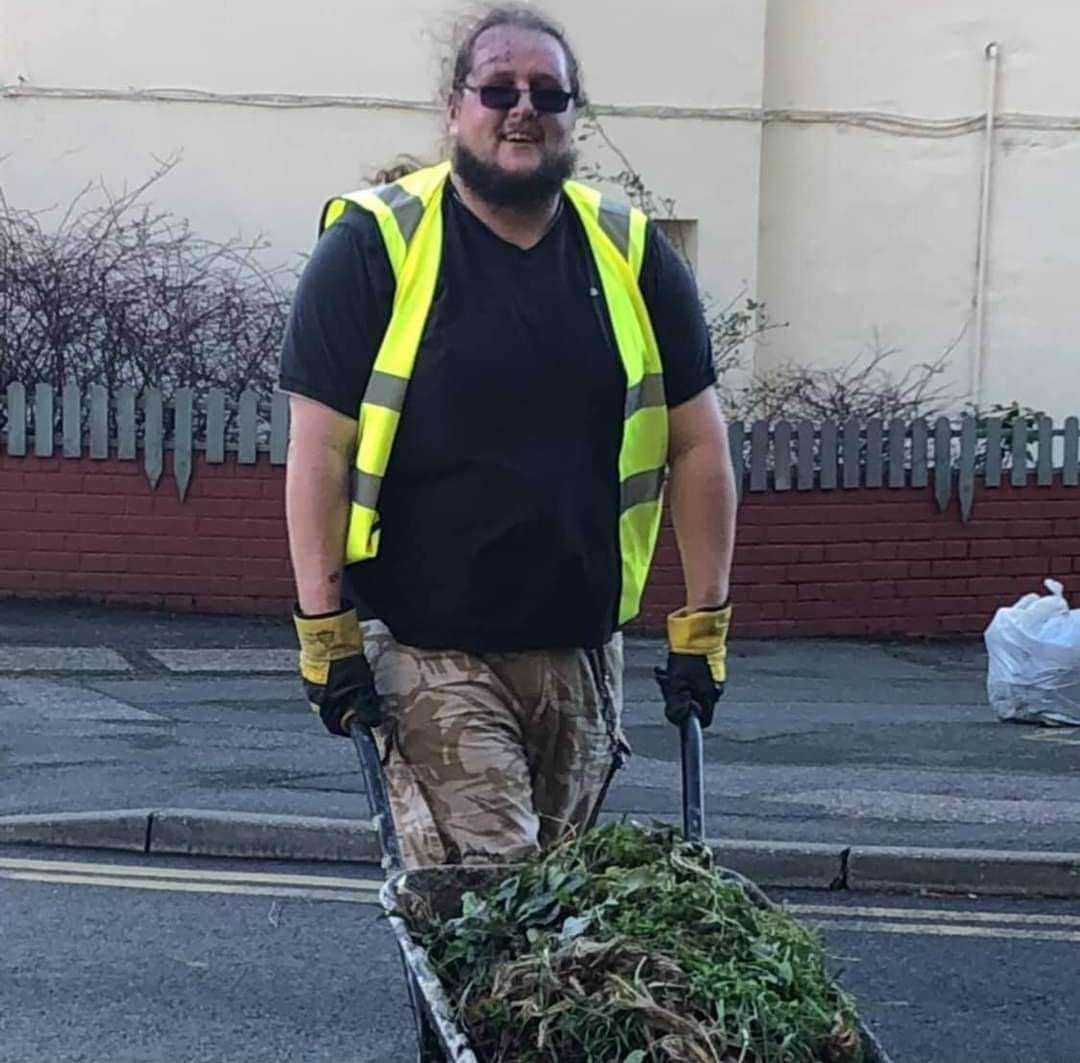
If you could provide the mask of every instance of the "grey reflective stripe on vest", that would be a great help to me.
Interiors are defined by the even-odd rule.
[[[352,502],[370,509],[374,510],[377,504],[382,478],[354,468],[352,472]]]
[[[368,384],[363,397],[363,403],[386,408],[398,412],[402,410],[409,381],[405,378],[376,370],[371,373]]]
[[[423,203],[419,197],[413,195],[397,184],[388,184],[372,190],[392,211],[406,245],[410,243],[423,214]]]
[[[664,478],[664,469],[660,468],[639,473],[626,478],[620,485],[621,504],[619,512],[625,512],[634,506],[643,503],[656,501],[660,496]]]
[[[646,374],[639,383],[627,389],[625,409],[625,415],[627,419],[640,409],[650,407],[660,407],[665,405],[665,397],[662,374]]]
[[[631,214],[629,206],[603,198],[600,203],[598,215],[598,219],[600,226],[613,242],[615,246],[624,258],[629,259]]]

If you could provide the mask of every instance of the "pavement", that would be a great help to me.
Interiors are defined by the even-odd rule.
[[[726,863],[768,885],[1080,896],[1080,730],[999,723],[986,700],[984,651],[980,641],[735,640],[731,644],[728,689],[705,743],[706,831]],[[295,667],[293,635],[289,619],[229,618],[0,600],[0,842],[111,846],[144,852],[371,861],[377,851],[351,743],[327,736],[306,709]],[[680,820],[679,748],[676,732],[664,720],[651,672],[665,654],[660,641],[629,638],[623,721],[635,754],[610,791],[604,815]]]

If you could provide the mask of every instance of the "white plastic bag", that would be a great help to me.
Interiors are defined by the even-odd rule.
[[[989,656],[987,691],[990,702],[1000,719],[1056,725],[1080,725],[1080,609],[1070,611],[1061,583],[1049,578],[1043,582],[1050,595],[1027,594],[1011,607],[999,608],[983,636]]]

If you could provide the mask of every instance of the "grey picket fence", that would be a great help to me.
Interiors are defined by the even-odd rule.
[[[967,415],[954,419],[879,419],[813,422],[755,421],[750,426],[737,422],[729,425],[729,441],[741,498],[743,492],[923,488],[932,486],[938,507],[943,513],[957,495],[963,521],[971,519],[976,483],[995,489],[1007,481],[1014,486],[1080,486],[1080,418],[1068,416],[1058,428],[1050,417],[979,418]]]
[[[127,385],[111,393],[102,385],[93,385],[83,390],[71,381],[57,393],[50,384],[25,385],[17,382],[9,384],[3,400],[5,448],[8,455],[76,458],[136,460],[141,456],[145,475],[153,488],[163,477],[165,451],[172,451],[174,476],[181,501],[186,497],[193,471],[195,453],[201,452],[209,464],[223,464],[228,454],[235,454],[238,464],[254,464],[263,452],[273,465],[285,464],[289,430],[288,396],[246,390],[232,398],[221,388],[199,393],[189,388],[176,389],[167,399],[161,389],[151,388],[139,392]]]
[[[943,512],[957,496],[963,520],[971,519],[976,483],[992,489],[1007,481],[1015,486],[1080,486],[1080,418],[1068,417],[1059,427],[1049,418],[979,418],[969,415],[960,418],[824,421],[730,423],[729,438],[739,493],[932,487],[938,505]],[[196,452],[211,464],[221,464],[232,454],[239,464],[254,464],[263,453],[273,465],[285,464],[289,430],[288,396],[247,391],[232,397],[220,388],[199,392],[184,387],[167,396],[159,389],[118,388],[112,393],[102,384],[81,389],[72,381],[57,392],[50,384],[11,383],[0,399],[0,420],[6,452],[13,456],[114,458],[135,461],[141,456],[146,477],[156,487],[165,472],[164,452],[171,451],[177,490],[183,500],[190,485]]]

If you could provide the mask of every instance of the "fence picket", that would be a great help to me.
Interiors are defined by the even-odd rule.
[[[792,479],[792,457],[791,453],[792,433],[792,426],[787,420],[779,420],[775,426],[773,437],[774,461],[774,489],[778,491],[787,491],[791,489]]]
[[[109,458],[109,396],[106,387],[101,384],[95,384],[90,386],[90,430],[89,451],[91,459],[100,460]]]
[[[729,448],[732,464],[737,496],[740,502],[743,496],[745,468],[744,459],[744,449],[745,427],[743,422],[730,422],[728,426]]]
[[[119,389],[116,399],[117,435],[117,457],[122,460],[135,460],[137,448],[136,433],[136,415],[135,411],[136,397],[135,389],[128,384]]]
[[[845,422],[843,428],[843,485],[844,489],[858,488],[860,484],[860,458],[861,424],[857,418],[852,417]]]
[[[866,426],[865,486],[869,488],[879,488],[883,486],[883,458],[884,436],[883,421],[879,418],[871,418]]]
[[[1080,486],[1080,418],[1073,416],[1066,419],[1064,430],[1064,446],[1062,483],[1067,486]]]
[[[1040,417],[1038,424],[1038,449],[1036,473],[1036,483],[1040,486],[1050,486],[1053,482],[1053,420],[1048,417]]]
[[[958,489],[962,523],[968,523],[971,517],[974,499],[977,435],[976,419],[971,415],[964,415],[961,424],[961,442],[959,466],[959,485]]]
[[[238,446],[238,461],[242,464],[254,464],[257,459],[257,438],[258,394],[247,388],[241,393],[239,401],[238,424],[239,431]]]
[[[1016,417],[1012,426],[1012,469],[1011,482],[1013,486],[1026,486],[1028,478],[1027,459],[1027,433],[1028,429],[1026,419],[1022,417]]]
[[[985,441],[986,451],[985,456],[984,483],[987,488],[998,488],[1001,483],[1002,461],[1002,435],[1003,423],[1001,417],[993,417],[986,420],[985,425]]]
[[[819,482],[822,489],[831,490],[837,488],[837,466],[838,432],[837,424],[830,419],[822,423],[820,430],[819,460],[820,464],[820,477]]]
[[[214,388],[208,393],[205,401],[206,407],[206,421],[204,445],[206,461],[212,464],[222,464],[225,459],[226,394],[222,389]]]
[[[55,449],[55,425],[54,392],[52,385],[44,382],[36,382],[34,390],[34,406],[33,413],[34,435],[34,454],[39,457],[52,457]]]
[[[143,397],[144,451],[144,471],[151,488],[156,488],[161,478],[163,471],[164,430],[163,425],[163,402],[161,390],[155,388],[145,389]]]
[[[62,452],[64,457],[80,457],[82,450],[81,399],[79,386],[74,380],[70,380],[63,386],[62,397]]]
[[[173,428],[173,468],[179,499],[183,502],[189,487],[192,474],[193,456],[193,395],[190,388],[181,388],[175,392],[173,400],[174,409]]]
[[[271,408],[270,460],[272,465],[286,464],[289,434],[289,404],[288,395],[281,392],[275,392],[272,397]]]
[[[812,422],[808,420],[801,420],[797,427],[797,450],[798,454],[797,481],[798,490],[804,491],[813,489],[815,484],[814,449],[815,428]]]
[[[768,489],[769,423],[765,420],[758,420],[753,423],[751,432],[750,473],[750,491],[755,492],[761,492]]]
[[[952,459],[952,430],[950,420],[943,416],[936,420],[934,430],[934,486],[935,498],[940,511],[944,512],[948,507],[951,498],[953,474]]]
[[[928,427],[926,421],[920,418],[913,421],[911,427],[911,472],[910,483],[913,488],[925,488],[928,484]]]
[[[906,457],[905,453],[907,436],[907,425],[901,418],[893,418],[889,425],[888,454],[888,487],[893,488],[902,488],[906,486]]]
[[[27,428],[26,415],[26,390],[24,384],[17,382],[10,382],[6,391],[7,414],[6,443],[7,454],[21,458],[26,455],[27,445],[26,432]]]

